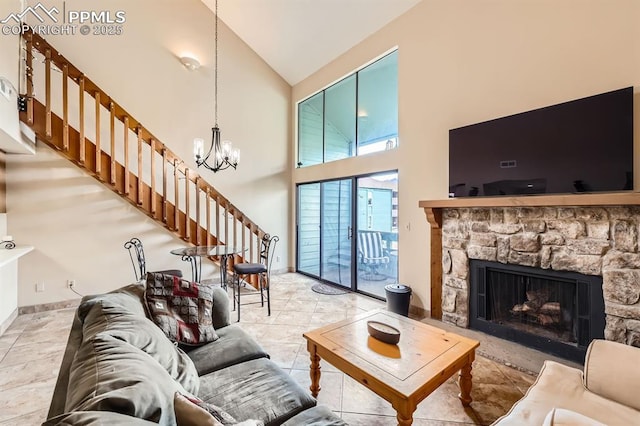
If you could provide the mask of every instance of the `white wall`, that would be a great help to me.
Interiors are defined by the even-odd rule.
[[[188,265],[168,252],[184,243],[39,142],[36,157],[11,157],[7,159],[7,195],[9,227],[16,240],[36,247],[28,262],[20,261],[19,288],[19,306],[59,301],[77,297],[65,287],[67,279],[76,279],[76,289],[83,294],[103,292],[128,283],[133,279],[133,272],[123,242],[136,235],[144,241],[149,270],[177,266],[190,275]],[[213,124],[213,13],[198,0],[105,0],[95,4],[94,10],[125,10],[127,19],[121,36],[63,35],[46,37],[55,47],[193,168],[192,141],[196,136],[209,140]],[[219,120],[223,139],[231,139],[242,151],[242,159],[237,171],[229,170],[216,174],[198,169],[203,177],[267,232],[279,235],[286,242],[289,238],[288,217],[290,171],[289,134],[290,86],[221,22],[220,31]],[[177,59],[187,52],[197,55],[203,67],[195,72],[188,72]],[[273,269],[286,269],[289,256],[287,244],[280,244],[277,251],[282,260]],[[85,0],[66,0],[66,10],[88,9]],[[35,293],[35,282],[45,282],[45,292]],[[47,7],[56,6],[62,11],[62,0],[47,1]],[[214,272],[210,267],[205,274]]]
[[[18,307],[17,302],[18,298],[16,281],[17,283],[18,267],[18,261],[13,261],[1,266],[0,267],[0,287],[2,291],[2,298],[0,298],[0,336],[11,322],[12,317],[15,318],[16,313]]]
[[[448,184],[448,129],[633,85],[640,94],[640,26],[636,23],[640,13],[640,2],[633,0],[581,0],[566,2],[551,0],[423,0],[420,4],[293,88],[291,106],[397,45],[399,49],[399,147],[394,151],[344,160],[324,165],[293,170],[293,183],[392,169],[399,169],[399,281],[414,288],[412,304],[429,309],[429,230],[423,211],[417,207],[419,199],[446,199]],[[636,147],[640,142],[640,109],[636,100]],[[636,188],[640,187],[640,173],[636,173]],[[635,171],[640,170],[640,162],[636,157]],[[296,212],[293,200],[290,211]],[[292,151],[296,149],[292,139]]]
[[[16,103],[17,95],[17,91],[12,91],[12,95],[10,101],[0,94],[0,150],[4,151],[27,152],[23,146],[20,137],[18,113]],[[5,79],[17,90],[19,87],[19,57],[20,47],[19,43],[20,39],[18,35],[10,35],[0,34],[0,78]],[[21,8],[21,0],[3,0],[0,4],[0,21],[6,18],[10,13],[19,12]]]

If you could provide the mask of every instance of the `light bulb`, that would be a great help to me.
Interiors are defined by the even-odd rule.
[[[231,141],[230,141],[227,140],[222,142],[222,150],[223,156],[225,159],[229,159],[231,152],[232,145]]]
[[[194,142],[194,155],[196,159],[202,158],[202,157],[204,153],[204,140],[200,138],[195,138],[193,142]]]

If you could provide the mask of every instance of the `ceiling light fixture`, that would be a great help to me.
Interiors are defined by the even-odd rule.
[[[199,61],[196,58],[188,56],[184,56],[179,58],[181,62],[188,70],[193,71],[197,70],[200,66],[201,65]]]
[[[197,166],[202,166],[214,172],[214,173],[231,167],[235,170],[240,160],[240,151],[232,147],[231,141],[220,141],[221,135],[217,117],[218,107],[218,0],[215,0],[215,57],[214,80],[215,89],[214,100],[214,105],[215,125],[212,129],[212,142],[205,156],[204,151],[204,140],[200,138],[194,139],[194,154]],[[207,161],[213,153],[213,163],[211,166]]]

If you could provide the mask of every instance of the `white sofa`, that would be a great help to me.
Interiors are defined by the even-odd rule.
[[[522,399],[515,404],[507,414],[496,421],[493,426],[564,425],[599,426],[603,424],[610,426],[627,426],[640,425],[640,348],[603,340],[594,340],[588,348],[585,359],[584,371],[551,361],[546,361],[537,379]]]

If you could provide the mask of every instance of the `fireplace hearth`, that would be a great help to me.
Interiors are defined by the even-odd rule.
[[[577,362],[583,362],[586,349],[592,339],[604,337],[605,315],[602,285],[602,277],[569,272],[545,270],[538,268],[471,259],[470,264],[470,278],[469,323],[470,327],[496,336],[517,342]]]

